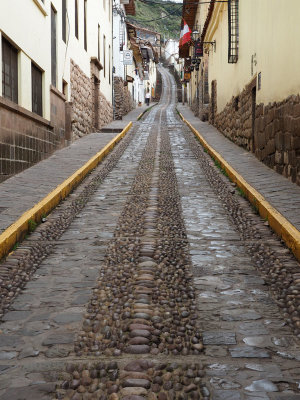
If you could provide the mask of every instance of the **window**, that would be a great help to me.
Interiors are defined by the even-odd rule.
[[[109,84],[111,84],[111,47],[109,44]]]
[[[100,26],[98,23],[98,59],[100,62],[100,42],[101,38],[100,33]]]
[[[123,51],[123,48],[125,44],[125,26],[124,22],[120,19],[119,24],[119,47],[120,51]]]
[[[57,14],[55,9],[51,5],[51,81],[52,85],[56,87],[57,81],[57,37],[56,39],[57,31],[56,20]]]
[[[204,71],[204,104],[209,104],[209,81],[208,70],[208,66],[206,63]]]
[[[68,97],[68,83],[64,80],[62,80],[63,95],[64,94],[67,100]]]
[[[84,0],[84,48],[87,52],[87,0]]]
[[[237,63],[238,59],[239,34],[239,0],[228,0],[228,36],[229,34],[228,41],[228,63]]]
[[[32,63],[31,65],[32,91],[32,111],[37,114],[41,116],[43,116],[42,97],[42,71]]]
[[[2,37],[2,96],[18,104],[18,50],[8,41]]]
[[[62,39],[66,44],[66,23],[67,15],[66,0],[62,0]]]
[[[79,34],[78,25],[79,25],[78,20],[78,0],[74,0],[75,2],[75,35],[77,39],[79,38]]]
[[[104,76],[105,78],[106,68],[106,38],[104,34],[103,37],[103,68]]]

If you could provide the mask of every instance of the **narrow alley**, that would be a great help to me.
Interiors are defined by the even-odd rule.
[[[180,118],[176,108],[176,85],[173,76],[164,67],[159,67],[163,85],[161,100],[138,121],[108,156],[18,247],[1,266],[2,322],[0,326],[0,399],[147,400],[268,400],[300,400],[300,381],[299,320],[294,312],[299,305],[299,264],[291,253],[214,162]],[[291,284],[290,275],[297,281]]]

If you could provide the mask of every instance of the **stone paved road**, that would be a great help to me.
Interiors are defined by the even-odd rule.
[[[130,121],[136,121],[138,115],[145,111],[148,107],[142,106],[133,110],[122,119],[124,120],[114,121],[106,126],[101,133],[93,133],[78,140],[69,146],[55,152],[53,155],[30,168],[16,175],[0,184],[0,234],[26,211],[31,208],[66,179],[70,176],[114,138],[119,132],[123,130]]]
[[[287,179],[262,163],[251,153],[236,145],[219,132],[216,128],[206,122],[202,122],[199,118],[195,117],[189,107],[178,103],[178,109],[183,115],[201,134],[208,143],[252,186],[276,209],[293,225],[300,231],[300,187]]]
[[[300,371],[299,328],[299,288],[288,280],[290,270],[297,271],[299,265],[227,180],[218,171],[191,134],[178,118],[175,111],[175,82],[163,69],[164,91],[161,104],[153,109],[131,134],[132,139],[112,170],[108,168],[109,163],[99,166],[84,185],[98,181],[84,207],[77,212],[69,226],[56,236],[46,235],[45,225],[41,225],[21,247],[23,252],[40,242],[52,242],[47,257],[40,260],[38,256],[32,259],[38,269],[4,315],[0,327],[0,399],[84,399],[135,400],[210,399],[217,400],[300,399]],[[49,228],[85,190],[81,185],[49,218]],[[106,168],[108,174],[101,180],[96,177]],[[11,267],[17,257],[12,255]],[[278,280],[276,273],[285,274]]]

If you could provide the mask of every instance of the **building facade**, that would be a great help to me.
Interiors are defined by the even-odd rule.
[[[112,0],[21,0],[2,0],[0,6],[0,54],[2,70],[2,84],[0,88],[0,182],[48,156],[55,150],[74,140],[100,128],[113,118],[112,97]]]
[[[134,25],[127,22],[128,44],[128,48],[133,52],[134,66],[134,71],[132,71],[134,79],[134,87],[135,99],[138,105],[145,103],[145,96],[148,91],[151,93],[151,100],[158,100],[156,89],[158,76],[157,73],[157,66],[159,59],[159,53],[156,41],[157,33]],[[142,38],[146,31],[147,39]],[[153,41],[156,44],[152,44]]]
[[[113,7],[113,62],[114,68],[113,72],[114,86],[114,119],[120,119],[136,106],[137,102],[137,94],[136,87],[139,83],[135,77],[135,63],[133,57],[126,58],[130,53],[128,47],[129,46],[126,19],[126,15],[135,15],[135,7],[133,1],[131,5],[127,0],[115,0]]]
[[[199,116],[206,114],[210,122],[232,141],[254,153],[259,160],[300,185],[300,76],[298,72],[300,57],[300,42],[294,39],[300,35],[300,29],[297,19],[300,12],[300,3],[296,0],[285,3],[279,0],[231,0],[227,3],[217,3],[213,1],[206,7],[197,2],[193,10],[189,25],[193,31],[197,31],[197,24],[200,28],[199,38],[203,46],[204,52],[197,77],[196,71],[191,71],[191,78],[187,84],[189,88],[189,102]],[[181,51],[189,70],[188,62],[192,60],[193,45]],[[201,98],[201,93],[205,94],[206,98]]]

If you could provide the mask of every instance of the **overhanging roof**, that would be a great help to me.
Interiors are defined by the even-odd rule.
[[[199,0],[184,0],[183,5],[182,11],[182,15],[181,30],[183,27],[183,18],[192,31],[194,25],[197,11]]]
[[[134,0],[130,0],[129,3],[124,5],[125,9],[127,15],[130,15],[134,16],[136,13],[135,8],[135,4]]]
[[[184,0],[183,4],[182,13],[181,29],[183,29],[184,21],[186,22],[191,30],[193,29],[197,12],[198,4],[199,4],[199,0]],[[189,56],[189,43],[187,43],[182,46],[179,47],[179,57],[181,58],[185,58]]]

